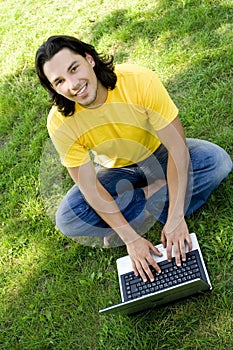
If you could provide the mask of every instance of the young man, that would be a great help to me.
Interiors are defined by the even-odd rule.
[[[153,278],[149,265],[160,271],[151,254],[161,254],[152,243],[141,236],[146,215],[151,215],[164,224],[160,239],[167,250],[168,259],[170,260],[173,245],[177,265],[181,265],[181,260],[185,261],[185,241],[192,248],[185,217],[203,205],[211,193],[232,170],[232,162],[229,156],[223,149],[209,142],[195,139],[186,139],[178,115],[178,110],[155,73],[147,69],[132,65],[118,65],[114,71],[112,57],[104,56],[97,53],[94,47],[75,38],[67,36],[52,36],[37,50],[35,63],[38,76],[42,85],[50,94],[54,104],[48,117],[48,128],[49,134],[60,156],[62,163],[67,169],[75,184],[65,197],[59,207],[56,216],[56,224],[63,234],[70,236],[93,236],[108,237],[112,232],[116,233],[126,245],[136,275],[140,274],[144,280]]]

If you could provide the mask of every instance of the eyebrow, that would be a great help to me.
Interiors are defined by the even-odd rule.
[[[72,68],[78,61],[73,61],[69,66],[67,69],[67,72],[69,72]],[[59,78],[61,77],[58,77],[54,79],[52,83],[53,84],[54,84],[61,79]]]
[[[77,60],[75,61],[73,61],[70,65],[67,70],[67,72],[69,72],[73,66],[74,65],[78,62]]]

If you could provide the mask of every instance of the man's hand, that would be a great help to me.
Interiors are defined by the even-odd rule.
[[[152,256],[152,252],[158,256],[162,256],[162,255],[157,248],[155,248],[153,244],[147,240],[140,236],[137,239],[132,242],[127,244],[127,250],[132,262],[134,272],[137,277],[139,274],[145,283],[147,280],[147,276],[149,277],[150,281],[154,281],[154,278],[152,273],[149,267],[149,265],[153,266],[155,270],[159,273],[161,272],[160,268],[159,267]]]
[[[175,226],[173,223],[172,227],[176,227],[172,229],[168,222],[165,225],[162,231],[161,237],[161,241],[163,245],[164,248],[166,248],[168,261],[172,261],[172,244],[174,247],[174,252],[176,264],[181,267],[181,258],[183,262],[184,261],[186,260],[185,243],[186,242],[187,242],[189,252],[192,248],[192,243],[190,237],[188,228],[186,222],[184,218],[182,218]]]

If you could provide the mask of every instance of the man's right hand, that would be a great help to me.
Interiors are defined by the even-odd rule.
[[[153,253],[158,256],[162,256],[162,253],[150,242],[144,238],[140,236],[137,239],[132,242],[128,243],[127,244],[127,250],[132,262],[134,272],[137,277],[139,274],[145,283],[149,278],[151,282],[154,281],[154,278],[149,266],[149,265],[153,266],[155,270],[159,273],[161,272],[160,268],[159,267],[155,261],[152,255],[152,253]]]

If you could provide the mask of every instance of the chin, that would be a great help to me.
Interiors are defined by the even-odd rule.
[[[96,95],[94,98],[90,99],[85,101],[85,100],[78,102],[79,104],[86,107],[90,107],[95,106],[96,102]]]

